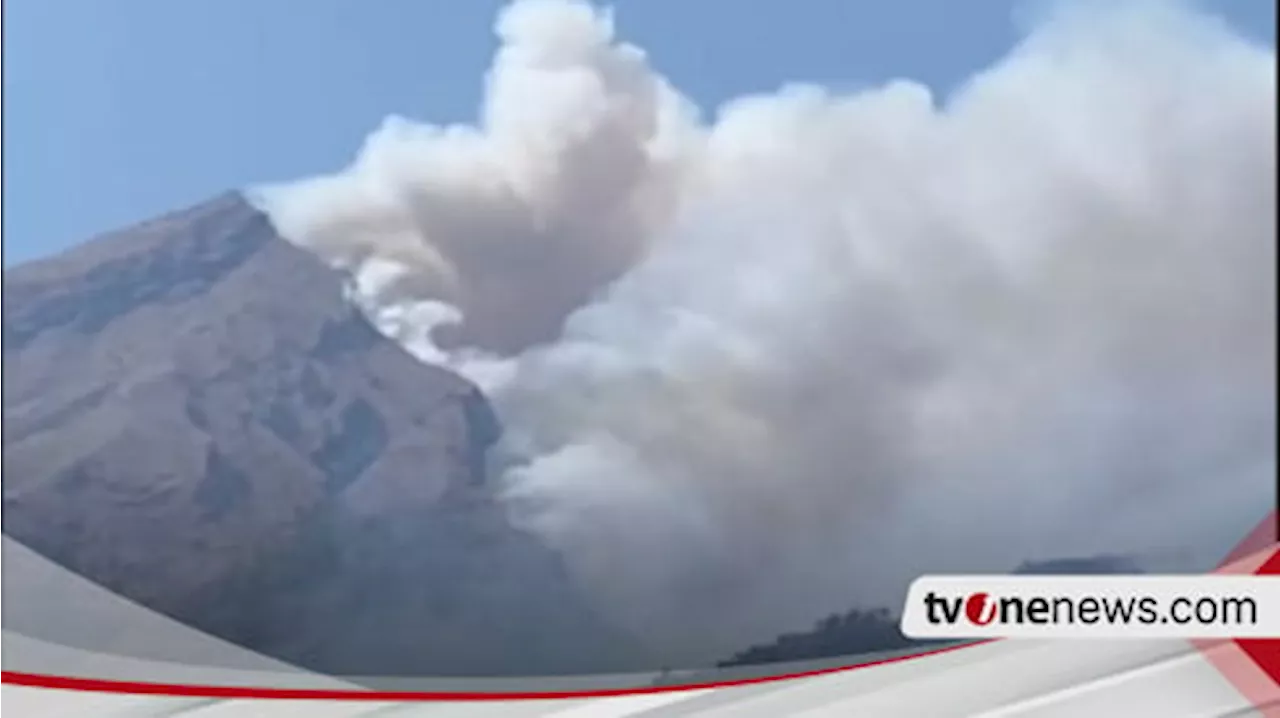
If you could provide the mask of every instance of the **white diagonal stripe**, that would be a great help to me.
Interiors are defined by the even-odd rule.
[[[716,689],[696,689],[696,690],[603,698],[566,710],[550,714],[546,718],[623,718],[697,697]]]

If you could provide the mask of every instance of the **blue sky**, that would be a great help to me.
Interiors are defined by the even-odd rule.
[[[6,266],[60,250],[90,236],[236,187],[337,169],[351,157],[363,136],[390,112],[441,122],[470,120],[479,101],[483,73],[496,42],[490,29],[498,0],[10,0],[4,3],[4,246]],[[1017,0],[801,0],[623,0],[615,3],[621,35],[648,50],[654,63],[705,108],[745,92],[770,90],[787,81],[808,80],[842,86],[907,76],[944,90],[1001,55],[1016,38]],[[1265,0],[1218,0],[1201,3],[1260,41],[1275,46],[1275,3]]]

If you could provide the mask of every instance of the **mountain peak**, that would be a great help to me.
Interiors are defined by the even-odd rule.
[[[600,650],[562,651],[551,632],[568,624],[598,647],[617,642],[579,602],[554,553],[512,526],[483,478],[485,449],[497,438],[497,422],[483,394],[451,372],[422,364],[382,335],[345,299],[342,275],[277,235],[268,219],[238,195],[229,195],[111,234],[58,257],[6,270],[4,286],[4,531],[37,551],[126,597],[249,648],[316,670],[352,674],[556,671],[572,659],[592,668],[603,659]],[[445,651],[437,638],[468,630],[474,649],[464,658]],[[494,641],[516,630],[537,636],[521,653]],[[375,635],[384,635],[388,650],[367,650]],[[501,575],[477,574],[470,566],[502,567]],[[381,586],[378,598],[367,598],[370,584]],[[438,603],[440,611],[423,611],[423,601]]]

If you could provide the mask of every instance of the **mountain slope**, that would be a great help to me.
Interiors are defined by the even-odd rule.
[[[486,401],[472,386],[446,371],[422,365],[374,330],[344,298],[341,276],[277,236],[265,217],[232,194],[100,239],[60,256],[4,272],[4,532],[122,595],[253,649],[314,669],[345,674],[497,674],[627,667],[635,656],[629,644],[596,621],[568,584],[557,557],[508,522],[483,478],[483,453],[498,429]]]

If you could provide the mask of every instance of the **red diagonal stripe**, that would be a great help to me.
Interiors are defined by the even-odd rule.
[[[1252,554],[1256,553],[1267,547],[1280,541],[1280,512],[1272,511],[1270,515],[1266,518],[1232,550],[1228,556],[1224,558],[1219,567],[1232,563]]]
[[[1280,718],[1280,707],[1273,703],[1280,691],[1280,642],[1273,640],[1215,641],[1193,640],[1192,642],[1219,671],[1231,683],[1269,718]],[[1275,575],[1280,569],[1280,512],[1273,511],[1241,541],[1219,565],[1219,571],[1256,554],[1260,555],[1270,547],[1271,555],[1261,563],[1253,573]]]
[[[1280,684],[1280,639],[1250,639],[1237,641],[1240,647],[1276,684]],[[1278,550],[1255,572],[1259,575],[1280,575],[1280,550]]]

